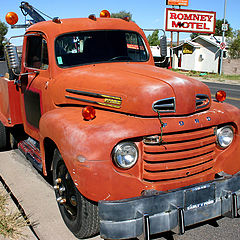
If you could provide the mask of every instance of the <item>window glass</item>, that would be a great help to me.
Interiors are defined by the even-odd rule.
[[[29,36],[27,40],[27,51],[26,62],[26,66],[29,67],[46,70],[48,67],[48,58],[47,43],[45,39],[41,36]]]
[[[148,53],[146,49],[142,38],[139,34],[134,32],[118,31],[108,31],[103,31],[79,32],[68,34],[62,35],[56,39],[55,46],[55,51],[57,64],[61,67],[67,67],[85,64],[103,62],[130,61],[136,62],[148,60]]]

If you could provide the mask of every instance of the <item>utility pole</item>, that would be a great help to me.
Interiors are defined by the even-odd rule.
[[[222,71],[223,59],[223,53],[224,49],[221,49],[221,53],[220,64],[220,75],[222,75]],[[226,10],[227,0],[225,0],[224,11],[224,20],[223,24],[227,23],[226,22]],[[225,31],[223,28],[222,35],[222,43],[224,43],[225,39],[224,40],[225,36]]]

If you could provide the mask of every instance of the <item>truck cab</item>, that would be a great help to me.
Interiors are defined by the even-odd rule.
[[[184,227],[231,212],[233,217],[240,206],[239,196],[240,182],[239,178],[240,164],[240,138],[239,134],[240,120],[240,110],[224,102],[224,92],[218,92],[216,100],[212,99],[209,88],[201,82],[177,73],[161,68],[155,67],[150,47],[142,30],[133,22],[127,19],[97,18],[90,14],[89,18],[69,19],[55,19],[34,24],[27,29],[24,37],[21,70],[15,79],[0,78],[0,120],[2,149],[7,148],[10,134],[17,141],[18,147],[25,155],[43,174],[52,176],[59,209],[66,224],[77,238],[86,238],[100,231],[102,238],[115,239],[135,238],[144,233],[146,238],[151,234],[172,230],[178,226],[180,233],[184,233]],[[20,126],[22,130],[21,135],[13,129]]]

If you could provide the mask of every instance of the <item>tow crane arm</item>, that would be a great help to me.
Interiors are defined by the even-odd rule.
[[[40,13],[50,18],[52,18],[48,16],[39,10],[35,8],[27,2],[23,1],[22,0],[20,7],[21,10],[24,16],[28,15],[33,18],[34,23],[40,22],[42,21],[46,21],[45,18],[42,17],[39,13]]]

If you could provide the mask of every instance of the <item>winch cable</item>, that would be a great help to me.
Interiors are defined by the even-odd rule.
[[[159,129],[161,129],[160,136],[160,142],[159,143],[160,145],[165,143],[163,139],[163,130],[164,124],[161,118],[160,112],[158,111],[157,110],[158,116],[158,120],[159,118],[161,128]]]

